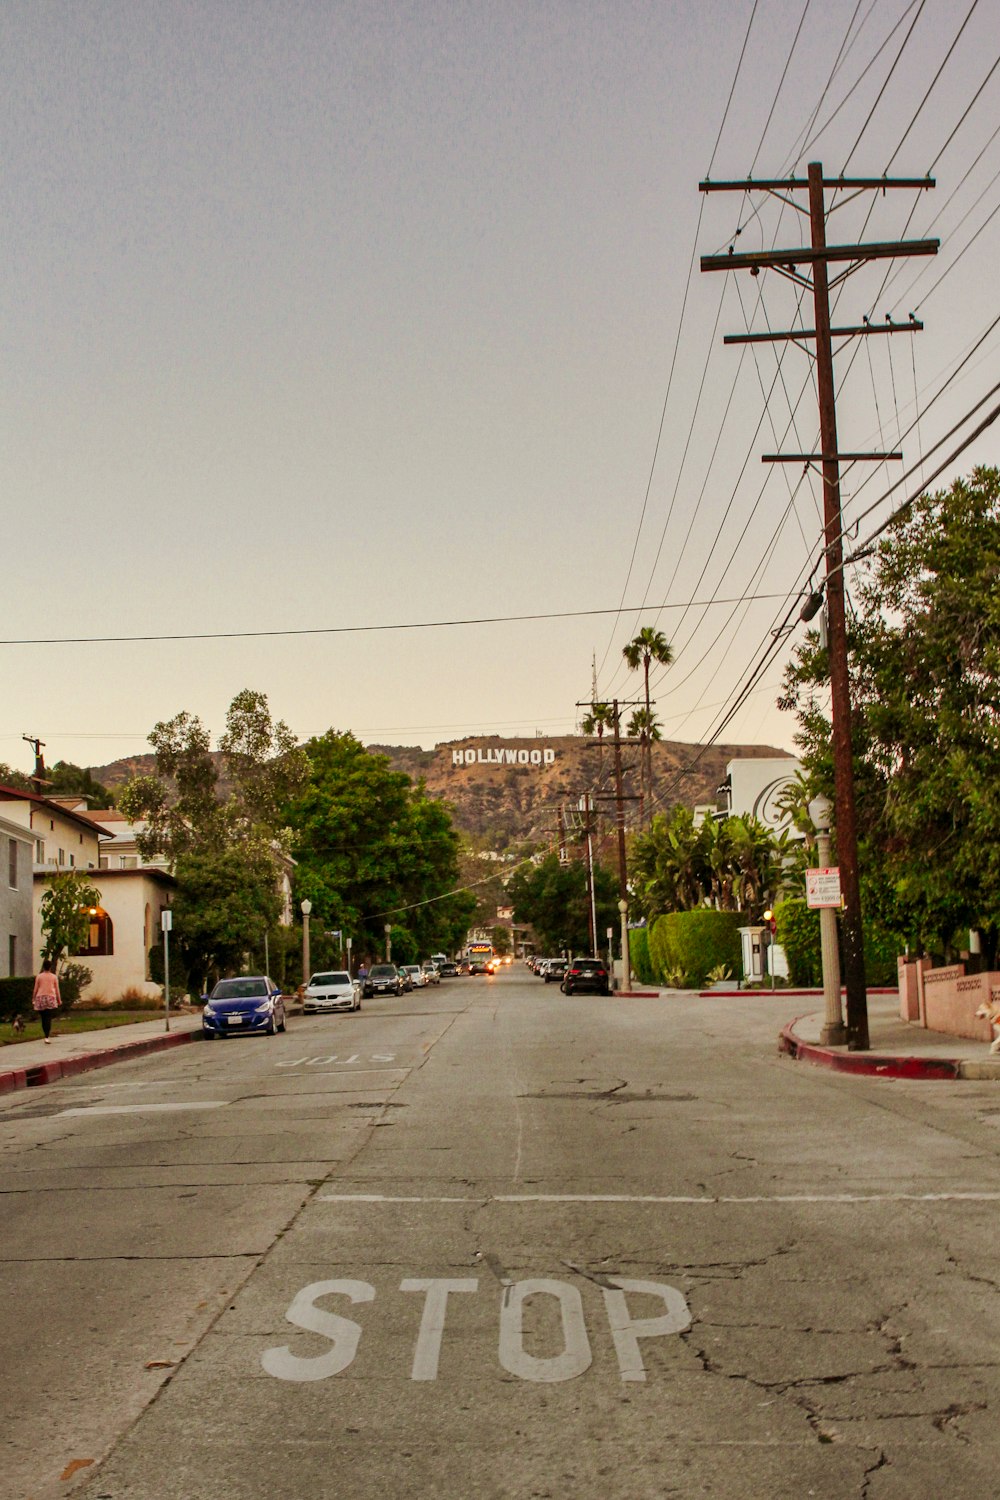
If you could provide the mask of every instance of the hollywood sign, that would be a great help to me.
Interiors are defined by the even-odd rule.
[[[553,748],[527,749],[517,749],[502,747],[489,747],[485,749],[479,748],[453,749],[452,754],[452,767],[475,765],[538,766],[554,764],[556,752]]]

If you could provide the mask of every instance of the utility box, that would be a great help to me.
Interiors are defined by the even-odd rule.
[[[742,967],[744,980],[749,983],[761,982],[764,978],[764,927],[759,925],[738,928],[742,950]]]

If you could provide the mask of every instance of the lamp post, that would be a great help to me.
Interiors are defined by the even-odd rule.
[[[385,937],[385,959],[386,963],[391,963],[391,939],[392,925],[387,923],[384,927]]]
[[[310,977],[310,932],[309,921],[313,903],[305,898],[301,903],[301,910],[303,918],[303,985],[308,985]]]
[[[765,976],[768,969],[770,970],[772,992],[775,987],[775,975],[773,954],[774,936],[774,917],[772,909],[767,909],[763,913],[764,930],[767,934],[766,941],[766,961]]]
[[[347,961],[347,969],[349,974],[351,974],[352,955],[351,953],[353,940],[352,937],[348,936],[345,941]]]
[[[621,926],[622,974],[622,988],[626,991],[630,990],[631,984],[631,978],[628,927],[628,902],[622,898],[618,904]]]
[[[841,982],[835,909],[831,907],[821,907],[819,911],[825,1018],[821,1033],[821,1043],[825,1045],[844,1045],[847,1041],[847,1032],[844,1024],[841,1003]],[[808,813],[817,833],[817,858],[820,868],[829,868],[831,857],[831,840],[830,835],[832,806],[828,798],[819,794],[808,803]]]

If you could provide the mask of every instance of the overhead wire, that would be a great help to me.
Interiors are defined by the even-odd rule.
[[[641,510],[622,593],[623,602],[630,582],[651,492],[651,488],[663,434],[668,406],[673,383],[681,337],[683,331],[705,204],[703,200],[699,210],[671,360],[666,391],[661,411],[655,444]],[[729,114],[760,0],[754,0],[738,60],[709,163],[710,175]],[[614,639],[616,625],[611,631],[598,671],[602,671]],[[622,602],[617,615],[626,611]]]

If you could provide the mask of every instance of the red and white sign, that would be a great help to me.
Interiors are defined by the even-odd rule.
[[[806,900],[808,908],[838,908],[842,905],[839,867],[806,869]]]

